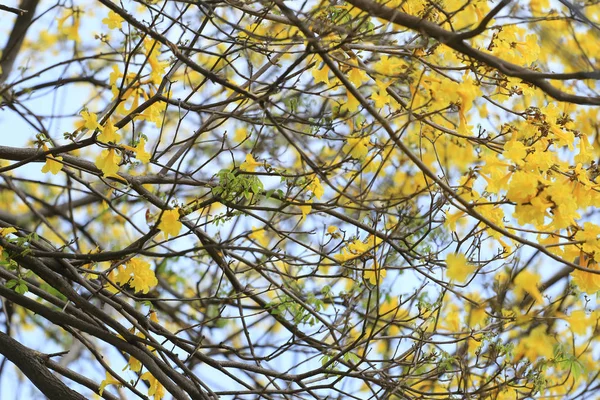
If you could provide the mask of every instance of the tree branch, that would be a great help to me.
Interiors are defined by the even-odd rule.
[[[52,400],[57,399],[61,399],[85,400],[85,397],[72,390],[48,370],[44,364],[41,353],[32,350],[0,331],[0,352],[10,361],[22,371],[25,376],[47,397]]]
[[[2,4],[0,4],[0,10],[16,14],[20,16],[21,16],[27,13],[29,11],[21,9],[7,6]]]
[[[0,84],[4,83],[12,71],[16,58],[19,53],[27,32],[33,20],[39,0],[23,0],[20,5],[20,8],[23,12],[17,18],[14,25],[8,40],[2,51],[2,56],[0,60]]]

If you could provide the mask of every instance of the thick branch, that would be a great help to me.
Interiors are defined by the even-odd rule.
[[[2,57],[0,60],[0,84],[4,83],[12,71],[16,58],[19,53],[27,32],[34,17],[36,8],[40,0],[23,0],[20,5],[20,10],[23,11],[17,18],[8,40],[2,51]]]
[[[4,333],[0,331],[0,352],[10,361],[22,371],[25,376],[47,397],[52,400],[56,399],[65,400],[63,399],[85,400],[85,397],[69,388],[45,367],[41,354],[28,348]]]

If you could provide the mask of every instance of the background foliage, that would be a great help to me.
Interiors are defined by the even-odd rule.
[[[106,398],[245,399],[440,399],[596,398],[599,392],[597,292],[600,288],[600,244],[598,162],[598,52],[600,5],[597,1],[369,0],[327,1],[197,1],[24,0],[18,7],[0,6],[6,40],[1,56],[0,219],[0,380],[3,393],[58,399]]]

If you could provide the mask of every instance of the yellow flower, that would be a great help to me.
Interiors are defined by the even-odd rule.
[[[381,240],[370,235],[364,242],[359,240],[354,240],[346,245],[339,254],[334,255],[334,257],[338,262],[343,263],[350,260],[354,259],[364,254],[378,246],[381,242]],[[368,275],[375,274],[372,270]],[[385,276],[385,271],[383,271],[383,276]]]
[[[165,390],[163,385],[149,372],[146,372],[139,377],[144,380],[149,382],[150,387],[148,393],[149,396],[153,396],[155,400],[161,400],[165,394]]]
[[[308,185],[307,189],[312,192],[314,196],[318,199],[320,199],[324,193],[324,189],[320,182],[319,178],[315,177],[312,182]]]
[[[363,137],[349,137],[346,142],[346,143],[342,149],[344,153],[348,154],[354,158],[358,159],[362,159],[367,156],[368,150],[368,146],[370,142],[370,136],[365,136]]]
[[[444,225],[448,227],[452,232],[456,231],[456,229],[457,221],[467,214],[466,213],[460,210],[454,213],[450,213],[449,209],[446,213],[446,215]]]
[[[514,350],[514,357],[518,360],[524,357],[531,361],[535,361],[539,357],[544,357],[548,359],[552,358],[554,354],[554,347],[557,341],[546,333],[547,327],[544,323],[537,327],[531,330],[530,335],[526,338],[520,340]]]
[[[396,57],[382,56],[380,60],[376,63],[374,67],[375,71],[382,75],[391,76],[396,76],[404,72],[403,67],[405,62],[401,59]]]
[[[9,228],[0,228],[0,237],[5,237],[9,234],[18,232],[17,231],[16,228],[12,227],[7,227]]]
[[[357,255],[350,253],[350,252],[347,247],[344,247],[339,254],[335,254],[333,257],[341,264],[342,264],[348,261],[357,257],[359,257]]]
[[[452,280],[455,280],[461,283],[465,282],[469,275],[474,272],[474,266],[468,264],[468,260],[464,254],[459,254],[453,253],[448,255],[446,259],[447,269],[447,277]]]
[[[108,17],[103,19],[102,22],[107,25],[109,29],[120,29],[121,25],[124,21],[124,20],[121,16],[116,13],[112,11],[109,11]]]
[[[111,385],[121,386],[121,382],[116,379],[107,371],[106,372],[105,379],[102,381],[99,387],[99,394],[102,395],[106,386]]]
[[[364,274],[364,279],[368,280],[372,285],[376,285],[380,284],[383,279],[384,278],[385,278],[387,273],[385,269],[381,268],[378,268],[376,264],[369,269],[365,269]]]
[[[249,135],[247,129],[243,127],[242,127],[235,129],[234,136],[234,142],[237,143],[241,143],[247,139]]]
[[[62,170],[63,164],[59,161],[62,161],[63,158],[59,156],[57,157],[53,157],[52,155],[48,155],[46,159],[46,162],[42,168],[41,172],[45,173],[50,172],[55,175],[59,173],[58,172]]]
[[[133,288],[136,293],[141,291],[144,294],[149,292],[150,288],[156,286],[158,283],[157,279],[154,273],[151,269],[149,263],[139,259],[133,258],[126,263],[127,269],[132,275],[129,285]]]
[[[120,289],[116,286],[113,284],[118,284],[117,278],[118,274],[118,268],[112,270],[109,275],[108,278],[110,280],[110,284],[108,281],[104,286],[104,290],[105,289],[114,294],[120,293]]]
[[[358,68],[351,68],[347,75],[349,80],[354,86],[358,88],[361,84],[369,79],[366,73],[362,70]]]
[[[260,163],[262,162],[257,162],[252,155],[253,154],[247,154],[245,160],[245,162],[240,165],[240,169],[243,171],[254,172],[256,168],[264,164]]]
[[[503,156],[507,159],[511,160],[519,165],[523,165],[523,160],[527,155],[527,148],[524,144],[517,140],[515,135],[515,137],[506,143],[505,142]]]
[[[383,108],[386,104],[390,103],[392,99],[388,93],[384,90],[382,90],[377,93],[375,93],[371,94],[371,100],[373,100],[376,108]]]
[[[102,129],[102,132],[98,135],[97,139],[102,142],[107,143],[112,142],[117,143],[120,139],[120,135],[116,132],[116,128],[109,119],[106,123]]]
[[[80,12],[76,12],[75,10],[65,10],[64,14],[61,17],[57,18],[57,30],[68,39],[80,42],[80,39],[78,31],[81,23]],[[72,26],[65,26],[65,22],[70,19],[72,20]]]
[[[567,316],[567,320],[573,333],[583,335],[587,332],[587,328],[596,324],[590,324],[589,318],[584,310],[574,310],[568,318]]]
[[[171,210],[165,210],[162,215],[161,220],[158,226],[158,229],[163,232],[167,239],[169,235],[172,236],[177,236],[182,228],[182,224],[179,220],[180,216],[179,209],[175,209]]]
[[[149,318],[152,322],[159,323],[158,316],[157,317],[157,312],[153,310],[150,310]]]
[[[101,127],[98,122],[97,117],[97,115],[84,110],[84,111],[81,112],[81,115],[84,120],[84,122],[83,126],[88,129],[91,130],[101,129]]]
[[[150,289],[158,284],[158,282],[154,273],[151,269],[149,263],[138,258],[132,258],[123,265],[112,271],[110,277],[114,282],[120,285],[128,284],[137,293],[139,292],[148,293]]]
[[[119,168],[119,164],[122,158],[114,151],[116,150],[112,148],[102,151],[101,155],[97,158],[95,164],[98,168],[102,170],[105,176],[115,176]]]
[[[543,303],[543,298],[541,293],[538,288],[539,283],[541,278],[539,274],[537,274],[524,270],[517,275],[514,281],[516,288],[520,291],[525,291],[539,303]]]
[[[313,207],[309,204],[305,205],[300,205],[299,207],[301,211],[302,215],[301,219],[303,219],[311,212],[312,208]]]
[[[358,111],[360,104],[359,100],[349,91],[347,91],[347,100],[345,103],[345,105],[350,112],[354,112]]]
[[[268,246],[270,241],[269,237],[267,237],[266,232],[264,229],[259,229],[253,226],[252,228],[253,232],[249,234],[249,238],[259,243],[262,247],[266,247]]]
[[[136,372],[140,372],[142,367],[142,366],[141,362],[132,356],[130,356],[127,364],[124,368],[123,370],[129,369],[132,371]]]
[[[312,75],[314,79],[314,82],[317,83],[323,82],[324,83],[328,86],[330,86],[329,78],[328,77],[330,69],[329,68],[325,63],[322,68],[320,70],[316,69],[316,65],[312,70]]]
[[[143,137],[141,137],[138,144],[135,148],[136,154],[136,158],[142,162],[147,164],[150,160],[151,156],[152,155],[145,150],[146,139]]]
[[[121,265],[116,269],[111,272],[111,276],[117,284],[122,285],[127,284],[129,281],[131,277],[131,272],[127,267],[126,265]]]
[[[600,290],[600,274],[597,274],[579,270],[575,270],[570,274],[573,279],[573,281],[578,287],[582,291],[588,294],[594,294]],[[594,270],[600,270],[598,263],[592,262],[586,257],[582,255],[580,259],[579,265],[586,268]]]
[[[600,254],[600,239],[597,238],[600,236],[600,226],[590,222],[584,222],[584,229],[579,230],[575,235],[575,240],[583,242],[582,247],[583,251],[587,253],[591,253]]]

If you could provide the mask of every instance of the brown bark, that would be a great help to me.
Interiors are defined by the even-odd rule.
[[[19,8],[26,12],[18,16],[16,20],[8,40],[2,51],[2,56],[0,60],[0,66],[1,70],[0,77],[0,84],[5,82],[14,67],[14,63],[20,50],[28,30],[32,23],[39,0],[22,0]]]
[[[52,400],[57,399],[62,399],[85,400],[85,397],[76,392],[71,389],[55,376],[50,371],[44,364],[43,356],[39,353],[28,348],[4,333],[0,331],[0,353],[20,369],[25,376],[47,397]]]

